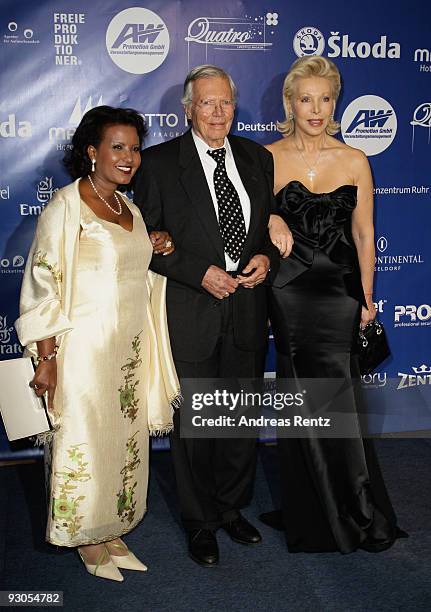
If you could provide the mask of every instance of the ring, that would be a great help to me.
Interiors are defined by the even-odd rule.
[[[172,246],[172,242],[171,240],[167,240],[166,242],[165,240],[165,246],[166,248],[170,248]]]
[[[226,292],[225,295],[225,297],[229,297],[229,292]]]

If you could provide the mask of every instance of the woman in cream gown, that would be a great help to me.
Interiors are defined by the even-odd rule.
[[[172,426],[171,407],[178,399],[179,391],[167,333],[164,297],[165,279],[147,271],[154,250],[138,208],[123,195],[114,192],[117,183],[128,183],[139,165],[143,129],[139,130],[139,115],[133,111],[98,106],[84,117],[73,140],[75,177],[77,156],[87,173],[90,160],[95,160],[92,173],[59,190],[41,215],[29,257],[21,294],[21,316],[16,325],[21,342],[40,361],[33,384],[38,395],[48,391],[50,416],[54,427],[49,464],[47,540],[55,545],[77,547],[88,570],[96,575],[116,580],[123,580],[118,568],[146,570],[119,538],[137,525],[146,511],[148,471],[149,434],[158,435],[169,431]],[[99,132],[100,143],[90,136],[95,130]],[[173,249],[168,240],[165,251],[168,255]],[[163,246],[155,238],[157,251]]]

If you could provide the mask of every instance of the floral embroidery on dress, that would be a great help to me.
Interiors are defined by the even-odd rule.
[[[123,468],[120,473],[123,475],[123,484],[122,489],[117,495],[117,512],[122,522],[127,521],[130,525],[133,521],[135,515],[136,503],[137,503],[134,497],[137,485],[137,481],[131,482],[136,468],[140,465],[139,450],[137,447],[137,441],[135,438],[138,432],[136,432],[127,440],[126,447],[128,455],[125,466]]]
[[[140,358],[141,344],[139,337],[142,332],[142,329],[134,338],[132,344],[132,349],[134,353],[134,358],[129,357],[126,362],[121,368],[121,370],[126,372],[124,379],[124,385],[118,389],[120,396],[120,408],[124,418],[129,418],[132,423],[136,419],[138,408],[139,399],[135,395],[137,387],[140,381],[138,380],[133,381],[136,374],[135,370],[142,364],[142,359]]]
[[[39,249],[34,256],[34,265],[38,267],[44,268],[50,271],[53,277],[56,282],[62,282],[62,275],[58,268],[57,264],[49,264],[47,257],[47,253],[43,253]]]
[[[58,494],[53,498],[52,511],[52,517],[56,523],[56,529],[61,531],[64,530],[72,537],[76,536],[81,527],[81,520],[85,517],[78,515],[79,506],[80,502],[84,500],[86,496],[80,495],[74,498],[74,491],[79,488],[76,483],[81,483],[86,482],[91,479],[91,476],[86,470],[89,463],[84,461],[85,453],[79,448],[85,444],[77,444],[70,447],[67,451],[70,460],[74,465],[74,467],[65,467],[64,471],[59,472],[55,472],[55,476],[63,481],[58,486]]]

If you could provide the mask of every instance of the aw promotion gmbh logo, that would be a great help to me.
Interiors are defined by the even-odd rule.
[[[368,41],[358,41],[352,40],[349,34],[344,34],[337,31],[331,31],[326,43],[323,33],[317,28],[313,26],[304,26],[295,33],[293,41],[293,49],[298,57],[313,55],[323,55],[326,46],[326,57],[333,58],[339,57],[348,58],[366,59],[370,57],[377,59],[399,59],[401,55],[401,45],[397,42],[391,42],[387,35],[382,34],[378,40]]]
[[[159,15],[148,9],[135,7],[121,11],[111,20],[106,33],[106,45],[108,53],[115,64],[124,71],[134,74],[145,74],[156,70],[164,61],[168,55],[170,42],[169,32],[166,25]]]
[[[388,148],[394,140],[397,130],[397,118],[394,109],[388,101],[381,97],[374,95],[365,95],[355,99],[348,105],[343,114],[341,121],[341,128],[342,136],[345,142],[352,147],[361,149],[367,156],[371,156],[379,154]]]

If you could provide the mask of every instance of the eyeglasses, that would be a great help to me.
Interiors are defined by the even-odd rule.
[[[225,113],[231,112],[235,106],[235,102],[232,100],[225,100],[205,99],[195,104],[200,108],[203,113],[208,114],[213,113],[217,106],[219,108]]]

